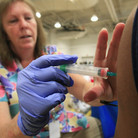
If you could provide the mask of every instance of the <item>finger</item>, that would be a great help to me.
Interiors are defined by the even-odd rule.
[[[104,91],[103,87],[99,85],[97,85],[95,86],[84,95],[84,102],[89,102],[93,101],[103,95]]]
[[[28,84],[25,83],[22,87],[17,87],[17,91],[23,92],[22,93],[23,95],[27,97],[27,96],[31,95],[33,98],[33,95],[37,96],[44,97],[44,98],[55,93],[60,93],[67,94],[68,92],[67,88],[61,84],[54,81],[49,81],[51,82],[40,82],[38,83],[37,81],[37,84],[35,83],[28,82]],[[31,89],[30,86],[28,89],[28,85],[31,85]],[[20,95],[22,94],[20,93],[19,93]]]
[[[49,110],[50,110],[58,105],[64,101],[66,97],[65,96],[64,94],[60,93],[55,93],[51,95],[49,95],[49,96],[45,98],[44,103],[46,106],[45,105],[47,111],[47,105],[50,105],[49,108],[50,106]]]
[[[42,97],[46,97],[55,93],[58,93],[67,94],[68,92],[67,88],[59,83],[52,81],[54,82],[49,82],[37,85],[39,87],[38,89],[37,87],[34,91],[40,96]],[[39,88],[42,88],[41,89],[41,92],[40,90]],[[37,89],[39,90],[37,91]]]
[[[119,45],[122,34],[125,24],[123,23],[118,23],[115,28],[113,32],[113,34],[109,49],[107,57],[107,59],[113,62],[114,59],[116,61],[117,58]]]
[[[47,67],[49,68],[44,68],[40,69],[36,68],[33,69],[33,73],[28,73],[29,77],[30,76],[32,82],[32,79],[34,83],[39,83],[38,81],[42,82],[55,81],[60,83],[64,85],[69,87],[73,85],[73,81],[69,75],[65,73],[61,70],[55,67]]]
[[[29,65],[34,66],[38,68],[43,68],[51,66],[55,66],[65,64],[71,64],[76,62],[78,57],[74,55],[73,56],[69,55],[46,55],[42,56],[39,58],[33,61],[33,62]]]
[[[108,33],[106,29],[104,27],[100,32],[98,37],[98,41],[96,49],[95,58],[95,60],[103,60],[105,58],[107,46],[108,37]]]

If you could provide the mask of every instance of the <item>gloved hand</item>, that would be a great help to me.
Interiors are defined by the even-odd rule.
[[[18,125],[22,132],[26,135],[33,136],[39,133],[42,128],[48,123],[49,119],[49,111],[56,106],[65,100],[65,95],[67,91],[66,85],[67,86],[69,87],[73,85],[73,81],[70,76],[64,73],[64,72],[57,68],[51,66],[56,66],[58,65],[75,63],[77,59],[77,56],[61,55],[45,55],[35,60],[29,64],[26,68],[19,72],[18,77],[17,87],[17,91],[19,99],[19,103],[20,113],[18,117]]]

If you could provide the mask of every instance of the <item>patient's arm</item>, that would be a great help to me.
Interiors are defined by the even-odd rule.
[[[74,80],[74,84],[73,87],[69,87],[68,89],[71,94],[72,94],[77,98],[88,103],[89,104],[94,106],[101,105],[100,100],[106,100],[111,101],[116,100],[117,96],[116,87],[116,77],[109,77],[107,80],[99,78],[95,79],[95,83],[93,84],[90,82],[88,82],[82,77],[83,76],[70,74],[73,80]],[[108,41],[108,32],[106,29],[102,29],[99,33],[98,37],[98,41],[95,54],[94,65],[100,67],[108,67],[112,72],[116,72],[116,63],[118,54],[118,50],[120,41],[124,27],[125,26],[124,23],[118,23],[115,28],[113,32],[112,38],[109,46],[109,50],[107,47]]]
[[[136,13],[137,7],[132,11],[132,12],[128,18],[126,25],[123,32],[122,37],[120,42],[118,59],[117,72],[117,84],[118,104],[118,117],[116,130],[115,137],[118,138],[137,138],[138,136],[138,91],[136,90],[136,86],[135,84],[133,71],[132,62],[132,54],[134,54],[135,53],[131,53],[132,47],[132,34],[133,24]],[[137,23],[135,23],[138,30],[138,16],[137,19]],[[134,35],[137,39],[137,42],[138,40],[138,33]],[[138,58],[137,60],[137,65],[138,63]],[[138,42],[137,43],[137,48],[138,46]]]

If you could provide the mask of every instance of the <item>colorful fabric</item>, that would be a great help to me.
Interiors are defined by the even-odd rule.
[[[16,90],[17,74],[19,71],[19,69],[15,63],[13,63],[13,67],[11,68],[9,68],[5,69],[0,63],[0,102],[2,101],[9,102],[11,116],[13,117],[17,114],[19,110],[18,103],[18,98]]]
[[[4,68],[0,63],[0,98],[0,102],[2,101],[9,102],[11,116],[14,117],[19,111],[18,98],[16,90],[16,86],[18,73],[21,69],[19,64],[18,66],[14,61],[12,68]],[[71,112],[67,112],[64,108],[64,104],[63,103],[59,105],[56,108],[51,111],[50,118],[50,122],[54,120],[59,120],[60,124],[60,128],[61,132],[65,133],[68,132],[75,132],[83,129],[89,127],[89,125],[86,118],[85,118],[83,114]],[[35,136],[40,138],[42,137],[40,136],[45,134],[47,136],[48,134],[47,129],[47,125],[43,130],[42,128],[42,133],[37,136]]]

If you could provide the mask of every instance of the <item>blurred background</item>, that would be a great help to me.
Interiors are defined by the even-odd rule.
[[[107,29],[109,33],[108,38],[108,46],[112,37],[113,30],[118,22],[122,22],[125,23],[128,17],[132,10],[137,4],[138,0],[32,0],[36,6],[38,10],[37,16],[41,19],[46,32],[47,42],[46,46],[46,50],[48,54],[56,53],[60,53],[75,55],[79,56],[77,63],[78,64],[92,65],[93,64],[99,31],[103,28]],[[87,115],[92,115],[96,117],[100,114],[104,135],[109,133],[114,134],[115,121],[117,112],[117,108],[109,106],[107,110],[105,106],[103,106],[100,108],[94,108],[88,105],[80,101],[71,95],[67,93],[65,103],[65,108],[68,110],[79,112],[83,113]],[[94,79],[92,77],[84,76],[88,81],[94,82]],[[114,111],[114,113],[111,118],[110,116]]]
[[[61,51],[66,54],[77,54],[80,58],[79,57],[79,62],[92,62],[94,57],[95,49],[97,41],[97,37],[99,32],[102,28],[107,28],[107,29],[109,33],[109,40],[111,39],[112,33],[115,26],[118,22],[123,22],[125,23],[127,18],[131,11],[138,1],[136,0],[32,0],[38,10],[37,16],[42,19],[43,25],[47,33],[47,45],[56,45],[57,48]]]

